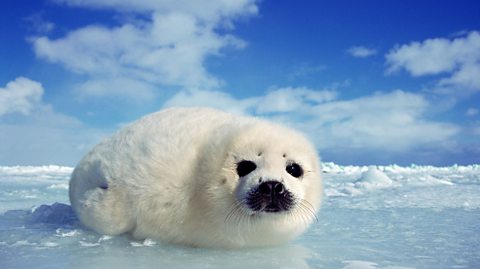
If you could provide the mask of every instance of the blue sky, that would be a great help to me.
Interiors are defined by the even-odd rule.
[[[480,163],[480,4],[476,1],[277,1],[233,0],[229,1],[77,0],[9,0],[0,2],[0,156],[0,165],[36,165],[51,164],[74,165],[88,149],[126,124],[146,114],[171,106],[209,106],[236,113],[267,118],[301,130],[315,143],[323,160],[344,164],[422,164],[443,165]]]

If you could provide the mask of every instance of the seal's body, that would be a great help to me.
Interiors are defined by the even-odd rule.
[[[73,172],[70,183],[70,200],[74,210],[83,224],[99,233],[111,235],[129,233],[138,239],[150,238],[158,240],[195,246],[232,248],[248,246],[266,246],[279,244],[288,241],[303,232],[313,220],[320,205],[322,190],[319,162],[315,149],[303,136],[292,130],[272,123],[252,118],[237,116],[206,108],[170,109],[149,115],[131,124],[98,145],[83,158]]]

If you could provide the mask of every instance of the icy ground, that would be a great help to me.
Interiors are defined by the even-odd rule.
[[[228,251],[192,248],[162,244],[154,241],[134,242],[125,237],[111,237],[99,235],[81,228],[68,204],[68,179],[72,168],[55,166],[41,167],[0,167],[0,268],[189,268],[338,268],[343,269],[480,268],[480,165],[441,168],[420,166],[402,167],[395,166],[371,167],[338,166],[331,163],[324,163],[325,199],[317,221],[308,232],[290,244],[273,248]]]

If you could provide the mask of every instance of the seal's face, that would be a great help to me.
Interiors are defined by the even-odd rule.
[[[321,186],[319,173],[318,160],[315,152],[311,145],[301,136],[286,129],[276,126],[269,126],[270,130],[266,130],[264,125],[260,128],[253,128],[243,131],[239,136],[234,138],[230,150],[231,154],[230,167],[234,168],[235,174],[234,181],[235,181],[233,193],[235,197],[235,201],[226,219],[237,218],[244,215],[266,218],[282,216],[292,217],[308,222],[312,221],[318,208],[321,195]]]
[[[255,212],[268,212],[273,213],[285,211],[288,211],[295,207],[297,201],[295,195],[284,184],[285,180],[284,177],[278,178],[265,178],[261,176],[258,177],[258,183],[253,186],[244,194],[241,196],[245,196],[244,201],[245,206],[249,209]],[[255,181],[256,177],[252,179],[248,179],[247,176],[257,169],[257,165],[255,162],[247,160],[242,160],[237,165],[237,173],[240,178],[246,182],[249,181]],[[299,178],[303,176],[303,168],[298,164],[294,162],[287,162],[285,166],[285,170],[291,177]]]

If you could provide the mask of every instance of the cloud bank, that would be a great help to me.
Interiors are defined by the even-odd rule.
[[[146,13],[116,27],[89,25],[69,32],[63,37],[54,40],[47,36],[39,36],[31,39],[36,56],[53,63],[57,63],[74,72],[88,77],[87,81],[77,86],[77,90],[81,95],[98,97],[103,96],[121,95],[131,98],[145,100],[151,99],[157,89],[170,86],[184,88],[216,89],[223,84],[222,80],[210,74],[205,67],[205,62],[208,57],[221,55],[222,51],[227,48],[240,49],[246,46],[246,42],[226,32],[233,27],[232,21],[238,17],[254,15],[258,12],[254,1],[245,0],[231,1],[114,1],[63,0],[56,2],[68,5],[92,8],[100,8],[142,13]]]
[[[447,140],[455,135],[460,131],[459,127],[453,124],[433,121],[428,118],[426,114],[431,105],[422,95],[402,91],[382,92],[356,99],[348,100],[337,100],[338,92],[327,90],[316,90],[303,87],[298,88],[286,87],[271,90],[264,95],[241,99],[223,92],[209,91],[181,91],[166,102],[165,106],[209,106],[239,114],[249,114],[268,118],[301,130],[307,134],[321,150],[332,149],[359,151],[366,150],[376,150],[393,153],[403,152],[428,145],[434,145],[441,148],[441,142]]]
[[[206,1],[184,0],[97,0],[53,0],[60,4],[65,4],[70,6],[95,8],[104,9],[109,9],[123,12],[150,13],[155,12],[163,14],[174,11],[179,13],[188,14],[204,22],[216,24],[220,21],[230,21],[239,17],[258,13],[258,8],[255,0],[216,0]]]
[[[465,36],[458,37],[453,39],[439,38],[430,39],[420,42],[416,41],[411,43],[395,47],[385,56],[387,67],[386,73],[389,74],[404,70],[414,77],[430,75],[442,75],[443,77],[437,83],[437,87],[454,90],[480,91],[480,33],[476,31],[471,31]]]
[[[0,117],[3,115],[13,113],[20,113],[24,115],[29,115],[34,108],[40,103],[44,91],[41,84],[37,82],[24,77],[19,77],[12,81],[8,82],[4,88],[0,88]]]

